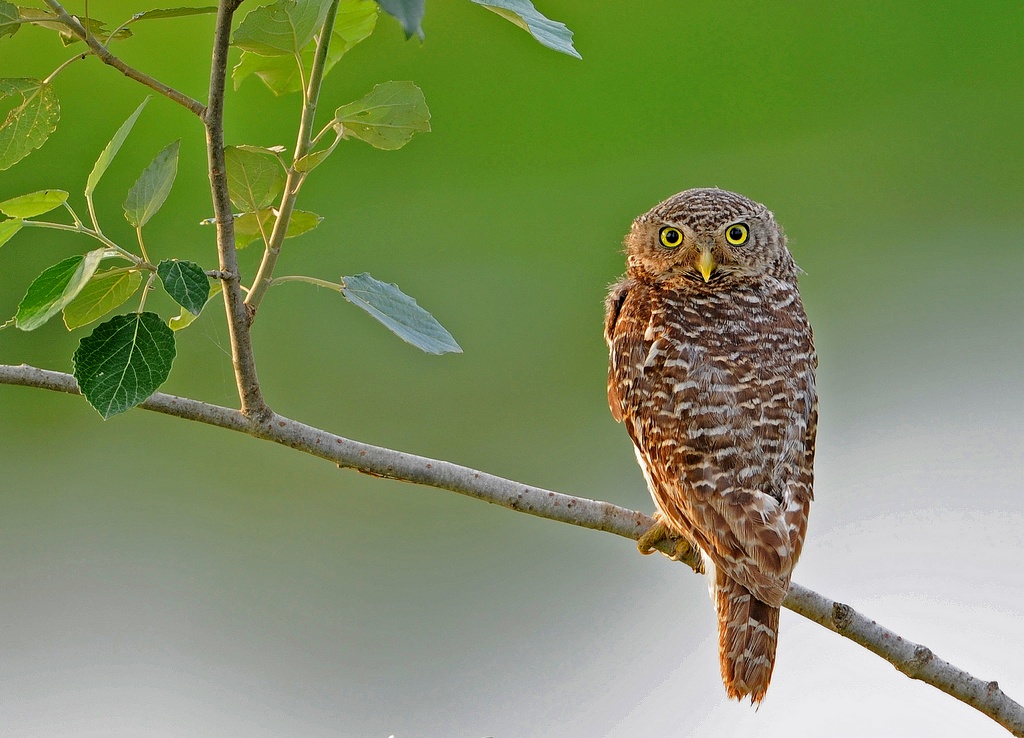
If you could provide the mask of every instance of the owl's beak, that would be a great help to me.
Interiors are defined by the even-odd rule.
[[[709,281],[711,276],[717,265],[717,263],[708,246],[702,246],[698,257],[696,261],[696,265],[703,277],[705,282]]]

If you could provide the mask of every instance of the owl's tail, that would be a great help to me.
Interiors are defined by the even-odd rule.
[[[719,623],[719,651],[722,677],[729,697],[741,700],[749,695],[752,704],[757,704],[763,699],[769,684],[774,666],[780,610],[759,600],[746,588],[717,569],[716,573],[715,602]]]

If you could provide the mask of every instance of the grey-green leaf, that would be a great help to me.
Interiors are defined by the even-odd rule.
[[[6,170],[43,144],[54,131],[60,114],[59,103],[52,86],[36,79],[20,78],[0,79],[0,98],[20,95],[21,101],[8,114],[6,119],[0,127],[0,170]]]
[[[102,272],[97,272],[89,282],[63,310],[63,319],[68,330],[73,330],[97,320],[127,301],[138,289],[142,280],[140,272],[120,268]]]
[[[341,279],[342,294],[351,302],[367,312],[405,341],[428,353],[437,354],[462,352],[461,348],[449,332],[428,312],[418,305],[415,300],[401,291],[396,285],[376,280],[367,273],[345,277]]]
[[[90,336],[83,338],[73,357],[73,373],[85,398],[106,419],[128,410],[149,398],[168,377],[176,352],[173,332],[154,312],[144,312],[116,316],[98,326]]]
[[[273,4],[260,7],[248,13],[234,33],[232,44],[244,50],[267,56],[275,56],[298,53],[322,26],[331,0],[279,0]]]
[[[204,7],[180,7],[165,9],[153,9],[137,13],[127,22],[132,23],[143,20],[174,18],[197,15],[211,14],[215,14],[218,10],[216,6],[208,6]]]
[[[177,303],[194,315],[198,316],[209,297],[210,289],[209,279],[202,267],[192,261],[164,260],[157,265],[157,272],[166,291]]]
[[[6,35],[13,35],[21,28],[20,15],[17,5],[4,1],[0,1],[0,38]]]
[[[411,38],[415,34],[422,40],[424,36],[421,23],[425,12],[425,0],[377,0],[383,10],[397,19],[403,28],[407,39]]]
[[[86,197],[90,197],[104,173],[124,142],[142,111],[151,97],[147,96],[137,108],[119,128],[101,153],[94,165],[88,177],[85,191]]]
[[[45,270],[32,282],[18,308],[15,318],[17,327],[25,331],[30,331],[42,325],[69,304],[91,279],[106,251],[101,248],[82,255],[70,257]]]
[[[69,192],[53,189],[39,191],[6,200],[0,203],[0,211],[13,218],[29,218],[46,213],[62,205],[67,200]]]
[[[430,115],[421,90],[411,82],[399,82],[392,81],[376,85],[370,93],[359,100],[337,108],[334,122],[342,124],[342,136],[358,138],[380,149],[398,149],[405,145],[417,131],[430,131]]]
[[[13,219],[0,221],[0,246],[1,246],[13,237],[23,226],[23,220],[15,218]]]
[[[137,228],[144,226],[163,204],[170,192],[176,175],[180,140],[177,140],[161,150],[143,172],[130,190],[124,204],[125,217],[131,225]]]
[[[285,175],[275,157],[229,145],[225,151],[229,195],[234,206],[245,211],[258,211],[271,205],[282,192],[285,182]]]
[[[527,31],[544,46],[577,58],[582,58],[572,44],[573,33],[563,24],[549,19],[539,12],[529,0],[470,0],[492,11]]]

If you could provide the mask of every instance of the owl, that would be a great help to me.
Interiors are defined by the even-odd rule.
[[[654,500],[657,524],[640,542],[642,552],[671,533],[699,549],[717,614],[721,671],[728,697],[759,703],[764,697],[774,666],[780,610],[803,544],[812,494],[817,407],[813,335],[798,292],[797,269],[780,226],[766,207],[738,194],[715,188],[699,188],[677,193],[635,220],[625,242],[627,274],[612,286],[606,302],[605,338],[610,352],[608,399],[613,417],[624,424]]]

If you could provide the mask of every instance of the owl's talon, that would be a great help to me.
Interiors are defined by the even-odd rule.
[[[648,530],[643,533],[637,541],[637,548],[642,555],[650,555],[656,552],[658,544],[670,538],[671,534],[669,530],[662,520],[660,516],[656,514],[654,523]]]
[[[674,561],[681,561],[689,563],[689,559],[693,559],[693,554],[697,551],[695,547],[688,539],[673,532],[664,522],[659,514],[655,514],[655,523],[637,540],[637,548],[642,555],[649,555],[657,551]],[[658,547],[663,541],[673,541],[673,551],[669,553],[662,552]],[[694,570],[699,573],[705,573],[699,553],[697,557],[698,563]]]

